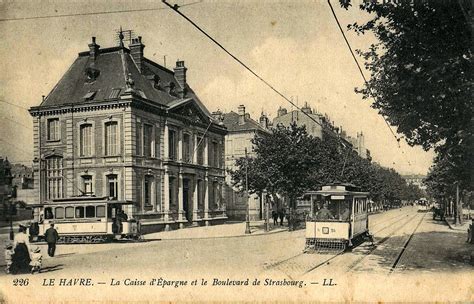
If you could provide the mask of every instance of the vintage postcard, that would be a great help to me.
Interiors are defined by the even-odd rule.
[[[370,1],[354,0],[276,1],[110,0],[44,1],[0,1],[0,65],[0,239],[3,251],[0,257],[0,303],[141,302],[474,302],[474,256],[472,158],[472,4],[468,1]]]

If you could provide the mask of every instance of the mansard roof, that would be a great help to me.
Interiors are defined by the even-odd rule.
[[[95,59],[89,56],[89,52],[81,52],[77,58],[50,93],[41,104],[40,107],[44,107],[59,106],[67,104],[76,104],[89,103],[92,101],[103,101],[116,99],[127,90],[127,85],[126,80],[129,73],[134,83],[133,87],[140,95],[146,99],[162,105],[166,105],[179,97],[170,95],[163,87],[172,83],[176,88],[180,87],[174,76],[173,72],[145,58],[143,64],[144,66],[142,74],[138,69],[134,63],[130,55],[130,51],[124,47],[112,47],[114,48],[101,49],[100,54]],[[158,89],[154,87],[153,81],[149,78],[155,75],[159,77],[162,88]]]
[[[128,48],[122,46],[100,49],[97,56],[93,58],[88,51],[79,53],[76,59],[49,94],[38,107],[33,107],[34,110],[38,110],[63,106],[84,105],[99,102],[107,102],[120,99],[120,96],[130,92],[130,83],[126,80],[130,77],[133,82],[132,88],[136,96],[158,106],[166,108],[178,102],[192,99],[207,117],[212,118],[209,112],[190,87],[186,84],[182,87],[176,78],[174,72],[144,57],[141,64],[141,71],[139,70],[132,57]],[[186,95],[180,97],[179,91],[186,90]],[[170,91],[170,86],[175,88],[174,92]]]

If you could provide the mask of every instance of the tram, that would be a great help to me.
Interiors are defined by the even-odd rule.
[[[76,197],[65,199],[55,199],[47,203],[34,205],[34,220],[30,227],[30,234],[34,240],[39,241],[43,240],[45,231],[53,224],[60,237],[58,242],[65,243],[97,243],[111,241],[118,238],[140,239],[140,225],[138,221],[134,219],[128,219],[128,217],[124,212],[124,206],[134,204],[128,201],[111,200],[107,198],[87,197]]]
[[[305,193],[305,198],[309,199],[311,208],[306,220],[306,236],[305,251],[315,250],[342,251],[352,247],[356,243],[365,239],[366,237],[371,238],[368,228],[368,209],[369,201],[367,192],[361,192],[359,188],[350,184],[330,184],[322,187],[321,191],[312,191]]]

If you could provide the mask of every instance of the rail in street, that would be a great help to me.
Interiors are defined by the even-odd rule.
[[[369,221],[370,231],[374,236],[374,245],[366,242],[358,246],[351,251],[347,252],[320,253],[308,254],[302,252],[293,256],[277,261],[265,266],[265,271],[273,272],[286,275],[290,279],[312,276],[320,272],[348,272],[371,271],[381,272],[389,274],[395,270],[406,249],[409,245],[410,241],[425,217],[426,213],[414,213],[414,208],[405,208],[402,210],[391,210],[392,215],[385,214],[378,216],[370,216],[373,221]]]

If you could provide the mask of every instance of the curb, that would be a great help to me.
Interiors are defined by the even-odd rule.
[[[445,216],[444,220],[445,222],[449,227],[449,229],[454,230],[455,230],[449,222]]]

